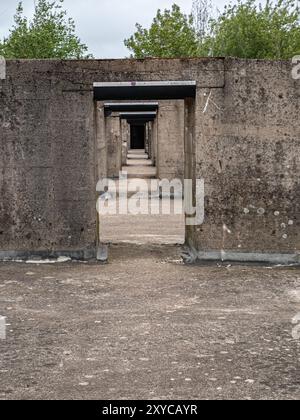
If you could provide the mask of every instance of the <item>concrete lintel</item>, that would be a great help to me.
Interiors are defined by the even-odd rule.
[[[196,81],[134,81],[130,82],[96,82],[93,84],[94,88],[120,87],[169,87],[188,86],[192,86],[196,87]]]
[[[108,116],[115,112],[150,112],[157,111],[159,107],[159,103],[157,102],[133,102],[129,103],[127,102],[124,102],[120,103],[106,103],[104,104],[105,116]]]
[[[135,107],[137,108],[144,107],[144,106],[153,108],[157,109],[159,106],[159,102],[151,102],[145,101],[147,102],[105,102],[104,105],[105,108],[125,108],[123,107],[130,108]]]
[[[135,81],[133,82],[107,82],[95,83],[93,84],[94,92],[94,99],[98,101],[111,100],[153,100],[168,99],[176,100],[188,98],[195,98],[197,83],[196,81],[155,81],[149,82]]]
[[[109,109],[111,109],[115,111],[131,111],[148,110],[153,111],[151,110],[156,110],[160,107],[158,102],[105,102],[104,104],[104,108]]]
[[[156,118],[154,117],[150,118],[150,117],[146,118],[130,118],[126,119],[126,120],[129,125],[145,125],[145,124],[150,122],[154,122]]]
[[[127,112],[121,113],[119,114],[121,119],[147,119],[149,118],[151,120],[155,118],[156,118],[157,114],[155,111],[153,112]]]

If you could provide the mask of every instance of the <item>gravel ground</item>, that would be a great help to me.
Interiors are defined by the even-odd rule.
[[[123,245],[111,246],[109,265],[101,265],[70,262],[50,265],[42,264],[0,263],[0,315],[7,317],[7,340],[0,340],[0,399],[276,399],[300,399],[299,345],[292,320],[300,311],[300,268],[284,267],[210,265],[186,266],[181,263],[179,246]]]

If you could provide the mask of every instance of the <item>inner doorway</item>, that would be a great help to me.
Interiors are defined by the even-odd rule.
[[[132,125],[130,126],[130,130],[131,142],[130,140],[131,149],[136,150],[141,150],[145,149],[145,125],[143,124],[141,125]]]

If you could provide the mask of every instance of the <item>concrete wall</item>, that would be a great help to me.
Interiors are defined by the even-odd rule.
[[[184,119],[190,123],[185,132],[186,162],[186,176],[203,177],[206,184],[205,221],[202,226],[187,228],[187,237],[191,257],[260,260],[299,261],[300,245],[300,189],[299,184],[300,162],[299,98],[300,94],[300,81],[294,81],[291,76],[291,63],[285,62],[229,60],[217,59],[153,60],[53,61],[9,61],[7,65],[7,79],[0,82],[0,257],[18,255],[39,251],[45,255],[65,253],[76,256],[87,257],[95,253],[96,228],[95,193],[96,180],[101,172],[102,158],[97,156],[103,148],[98,112],[94,105],[92,83],[96,81],[169,80],[197,80],[196,104],[188,102]]]
[[[159,106],[159,110],[157,120],[158,128],[157,149],[157,161],[158,177],[161,179],[167,179],[171,180],[177,178],[184,180],[184,101],[181,101],[160,101]]]
[[[91,92],[78,92],[71,80],[77,77],[72,74],[72,68],[62,62],[32,61],[23,62],[13,61],[7,63],[7,79],[0,82],[0,257],[10,256],[17,257],[35,252],[46,255],[65,253],[81,258],[94,255],[96,233],[95,190],[95,148],[94,105]]]
[[[203,252],[197,255],[215,258],[277,261],[299,261],[300,247],[300,123],[299,116],[300,94],[300,81],[293,80],[291,76],[291,63],[285,62],[225,60],[225,89],[198,89],[196,104],[196,147],[195,154],[196,176],[205,179],[206,189],[205,211],[206,213],[204,225],[194,230],[191,241],[194,247]]]

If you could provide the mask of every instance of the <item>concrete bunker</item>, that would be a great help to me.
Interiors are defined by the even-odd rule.
[[[200,178],[205,180],[205,222],[200,226],[188,226],[186,240],[190,259],[299,263],[300,245],[299,196],[300,147],[299,124],[299,82],[291,77],[292,63],[287,61],[224,59],[205,58],[180,60],[86,60],[81,61],[39,60],[7,60],[6,80],[0,80],[0,259],[28,258],[34,255],[46,257],[65,255],[79,259],[90,259],[96,257],[97,221],[95,206],[95,187],[98,179],[107,174],[107,158],[102,109],[94,98],[93,82],[110,83],[128,83],[127,88],[140,88],[132,85],[132,80],[156,83],[160,81],[196,81],[197,87],[195,98],[184,99],[185,143],[185,163],[184,176],[194,180]],[[118,95],[119,87],[115,89],[116,97],[103,96],[101,101],[126,101],[127,94]],[[153,98],[136,93],[134,101],[160,101],[159,90]],[[110,122],[117,134],[120,126],[119,116],[118,121]],[[164,112],[161,105],[158,113]]]

